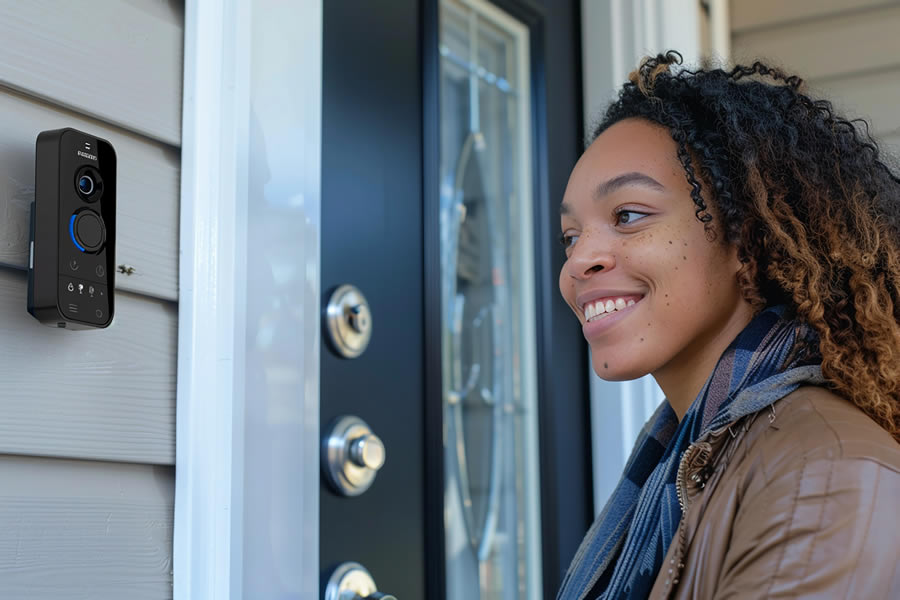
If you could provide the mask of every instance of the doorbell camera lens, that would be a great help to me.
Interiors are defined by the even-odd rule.
[[[78,187],[82,194],[88,196],[92,194],[94,190],[94,182],[92,178],[88,175],[83,175],[79,178]]]
[[[99,199],[103,189],[103,181],[98,171],[91,167],[84,167],[79,169],[76,175],[76,188],[78,193],[81,198],[88,202],[94,202]]]

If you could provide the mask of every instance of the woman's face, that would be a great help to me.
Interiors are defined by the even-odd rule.
[[[683,169],[677,158],[676,146],[666,129],[644,120],[630,119],[617,123],[601,134],[581,157],[570,176],[560,213],[567,258],[558,279],[561,293],[582,324],[584,334],[591,347],[593,366],[599,377],[609,380],[630,380],[651,373],[679,372],[691,365],[715,363],[722,351],[749,319],[749,304],[742,298],[736,277],[740,265],[735,248],[722,242],[722,235],[709,242],[703,224],[698,220]]]

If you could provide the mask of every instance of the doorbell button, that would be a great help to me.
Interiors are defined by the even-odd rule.
[[[104,238],[104,226],[102,218],[100,215],[91,210],[84,210],[71,216],[70,223],[70,231],[73,241],[78,249],[82,251],[91,253],[99,251],[102,246]]]

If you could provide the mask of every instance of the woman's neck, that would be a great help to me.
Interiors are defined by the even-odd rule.
[[[740,308],[732,314],[724,325],[716,329],[714,334],[697,341],[691,346],[687,347],[674,359],[653,373],[654,377],[680,422],[703,387],[722,355],[731,343],[752,319],[753,313],[749,304],[742,304]]]

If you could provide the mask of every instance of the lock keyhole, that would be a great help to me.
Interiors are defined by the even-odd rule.
[[[358,333],[362,334],[369,328],[371,319],[368,307],[362,304],[351,307],[348,317],[351,327]]]
[[[336,289],[329,299],[325,312],[325,323],[331,345],[337,353],[346,358],[355,358],[364,352],[369,343],[372,334],[373,318],[368,304],[362,293],[355,287],[351,285],[342,285]]]

